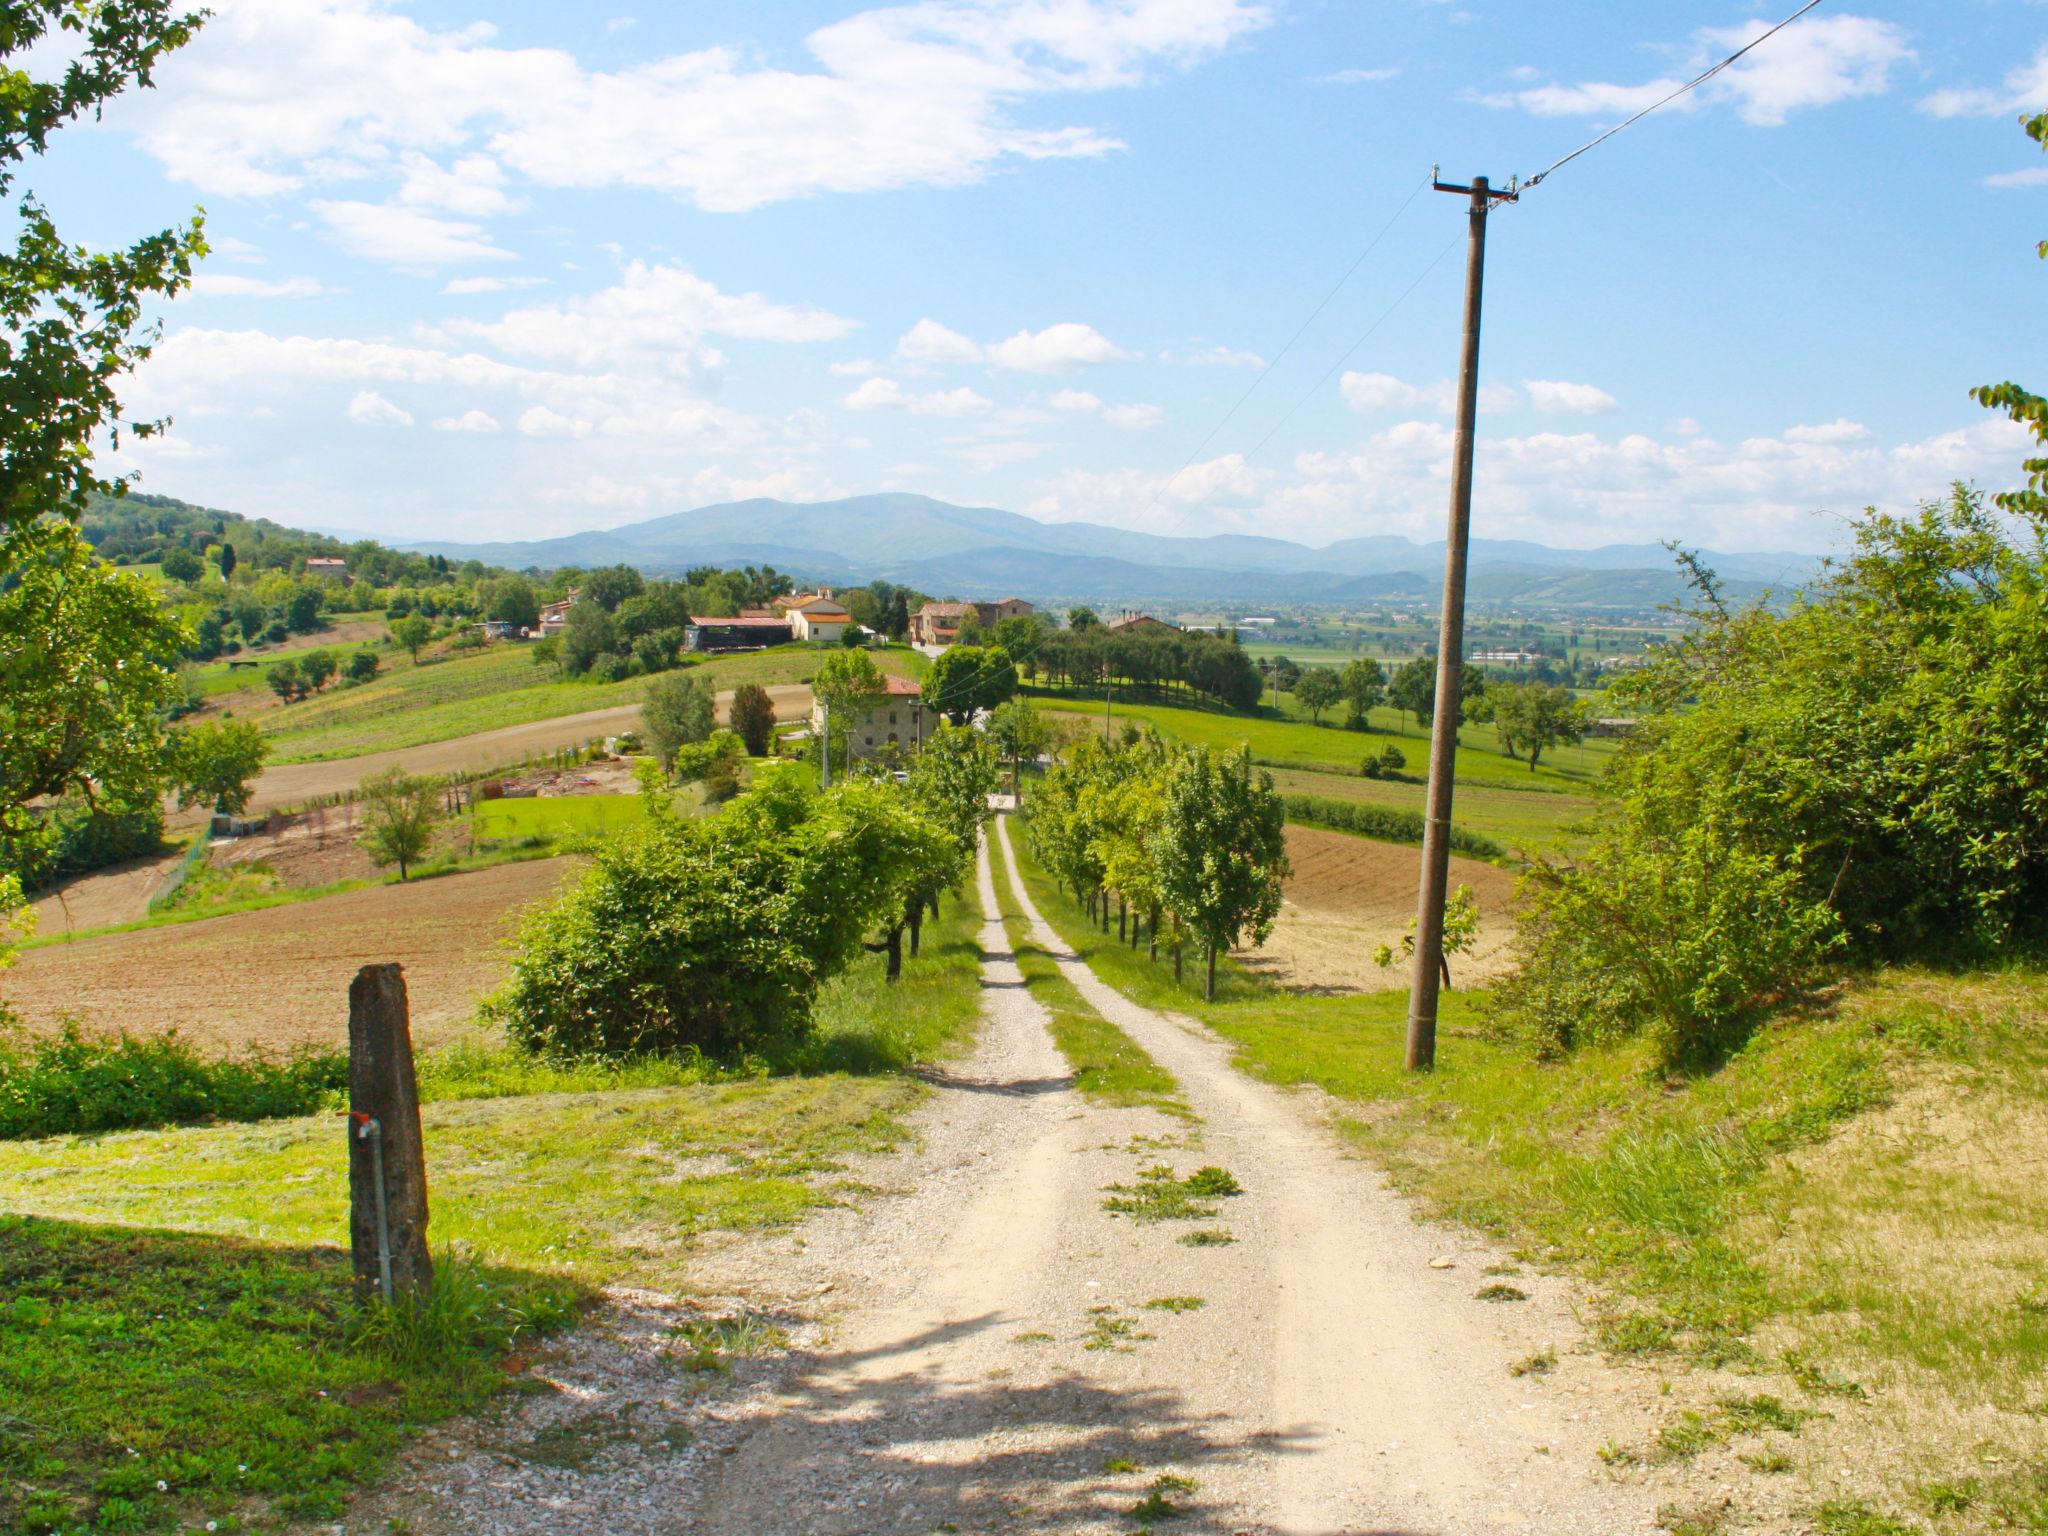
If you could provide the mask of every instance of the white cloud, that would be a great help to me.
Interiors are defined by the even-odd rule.
[[[857,377],[866,377],[879,371],[879,365],[869,358],[854,358],[834,362],[828,365],[828,371],[837,375]]]
[[[1069,389],[1064,389],[1052,395],[1048,402],[1054,409],[1062,411],[1092,413],[1100,410],[1103,405],[1101,398],[1093,393]]]
[[[1087,324],[1063,321],[1037,332],[1023,331],[987,349],[989,360],[1004,368],[1042,374],[1069,372],[1089,366],[1127,359],[1131,356]]]
[[[1266,367],[1265,358],[1255,353],[1217,344],[1179,352],[1167,351],[1160,354],[1160,361],[1185,366],[1240,367],[1258,369]]]
[[[206,237],[210,256],[227,261],[244,264],[261,264],[265,259],[262,250],[250,242],[231,235],[209,232]]]
[[[413,208],[348,200],[313,200],[307,206],[326,226],[331,239],[352,255],[406,269],[414,269],[512,259],[512,254],[496,246],[476,223],[442,218]]]
[[[544,285],[548,280],[537,276],[508,276],[488,275],[454,279],[446,283],[441,291],[444,295],[459,296],[488,294]]]
[[[308,277],[298,277],[276,280],[264,280],[242,275],[201,272],[194,275],[189,292],[196,297],[288,298],[317,296],[330,291],[317,281]]]
[[[1890,445],[1856,434],[1856,423],[1837,422],[1729,444],[1706,436],[1659,438],[1640,433],[1546,432],[1487,437],[1477,461],[1475,504],[1486,508],[1484,534],[1557,540],[1566,529],[1573,543],[1641,542],[1666,534],[1737,549],[1808,548],[1831,542],[1836,525],[1815,515],[1842,516],[1868,505],[1907,507],[1961,478],[1997,488],[2013,483],[2030,438],[2009,421],[1986,418],[1960,430]],[[1276,532],[1314,543],[1371,532],[1395,532],[1426,539],[1439,537],[1454,436],[1448,425],[1434,419],[1394,422],[1344,450],[1302,453],[1282,471],[1212,464],[1168,486],[1164,477],[1132,471],[1067,471],[1045,483],[1026,510],[1054,520],[1084,519],[1166,532]]]
[[[903,362],[922,365],[942,365],[978,362],[983,356],[983,349],[970,338],[927,317],[921,319],[898,340],[896,357]]]
[[[605,25],[605,29],[608,34],[614,34],[628,30],[637,25],[638,18],[630,16],[621,16],[608,19]]]
[[[470,409],[458,417],[446,417],[435,420],[432,424],[435,430],[447,432],[493,434],[501,431],[501,425],[496,418],[479,409]]]
[[[1921,110],[1938,117],[1977,116],[2011,116],[2036,113],[2048,108],[2048,47],[2043,47],[2030,62],[2009,70],[1998,88],[1950,88],[1932,93],[1919,103]]]
[[[1704,102],[1730,103],[1745,121],[1762,126],[1779,126],[1795,111],[1883,93],[1889,89],[1894,69],[1916,58],[1903,30],[1891,22],[1855,15],[1809,16],[1775,36],[1696,91],[1671,103],[1669,110],[1694,110]],[[1479,97],[1488,106],[1517,106],[1540,115],[1626,117],[1655,104],[1679,89],[1685,80],[1670,75],[1637,85],[1596,82],[1545,85]],[[1702,28],[1692,37],[1691,73],[1759,38],[1771,24],[1758,18],[1733,28]]]
[[[993,408],[993,401],[966,387],[918,395],[906,392],[896,381],[883,377],[874,377],[867,380],[843,398],[843,404],[854,410],[904,409],[912,414],[945,417],[959,417],[986,413]]]
[[[1103,413],[1103,419],[1111,425],[1124,430],[1147,430],[1163,423],[1167,417],[1164,409],[1156,404],[1144,403],[1133,403],[1106,408]]]
[[[2028,188],[2048,185],[2048,167],[2033,167],[2015,171],[1995,174],[1984,178],[1984,186],[1997,189]]]
[[[468,218],[487,218],[515,211],[523,205],[504,190],[505,175],[501,166],[485,154],[467,155],[446,168],[425,154],[410,150],[401,157],[404,178],[397,199],[407,206],[439,209]]]
[[[524,411],[517,420],[517,430],[522,434],[530,436],[557,436],[584,437],[592,431],[592,425],[588,420],[566,416],[542,405],[535,405]]]
[[[1793,426],[1783,434],[1785,441],[1798,444],[1836,444],[1865,440],[1872,436],[1870,430],[1861,423],[1844,418],[1826,424]]]
[[[1546,414],[1597,415],[1613,412],[1618,404],[1612,395],[1592,385],[1560,381],[1524,380],[1523,385],[1533,411]]]
[[[809,35],[810,69],[770,67],[738,48],[716,47],[658,57],[615,71],[590,70],[562,49],[499,47],[489,24],[436,29],[373,0],[219,0],[215,17],[152,92],[121,100],[114,121],[133,128],[172,177],[227,196],[256,197],[387,172],[408,150],[439,157],[485,152],[509,171],[546,186],[656,188],[726,212],[823,192],[969,184],[1005,162],[1106,154],[1119,142],[1087,125],[1041,125],[1046,112],[1016,112],[1029,97],[1137,86],[1162,69],[1193,67],[1269,21],[1268,7],[1253,0],[932,0],[861,11]]]
[[[857,323],[809,305],[778,304],[757,293],[729,294],[682,267],[629,262],[617,283],[588,296],[512,310],[495,322],[458,320],[448,323],[450,333],[481,339],[509,354],[566,362],[581,367],[607,366],[633,355],[657,355],[681,371],[722,361],[702,344],[706,334],[752,340],[804,342],[838,339],[856,328]]]
[[[1397,68],[1354,68],[1341,70],[1317,77],[1318,82],[1344,84],[1377,83],[1392,79],[1402,72]]]
[[[363,389],[350,400],[345,413],[348,419],[362,425],[408,427],[413,424],[413,416],[375,391]]]
[[[1423,409],[1449,416],[1456,408],[1456,385],[1449,379],[1418,385],[1381,372],[1346,372],[1339,379],[1340,395],[1347,407],[1365,413]],[[1482,383],[1477,408],[1483,413],[1498,413],[1514,409],[1522,402],[1519,393],[1511,386]]]

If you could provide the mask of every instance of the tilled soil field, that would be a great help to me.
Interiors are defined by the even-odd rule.
[[[1397,947],[1415,913],[1421,849],[1321,829],[1290,825],[1285,833],[1293,873],[1286,885],[1284,907],[1266,946],[1238,954],[1239,962],[1289,988],[1334,992],[1383,990],[1406,985],[1408,970],[1402,963],[1384,971],[1373,963],[1373,951],[1381,942]],[[1512,870],[1453,856],[1450,887],[1469,886],[1480,905],[1481,925],[1475,948],[1451,961],[1454,986],[1487,982],[1505,969],[1514,927],[1508,913],[1515,877]]]
[[[507,865],[405,885],[369,887],[309,902],[31,949],[0,980],[0,994],[33,1029],[52,1029],[67,1016],[90,1028],[149,1034],[171,1029],[208,1048],[235,1050],[253,1044],[279,1051],[302,1045],[346,1047],[348,984],[362,964],[396,961],[405,967],[415,1044],[431,1046],[465,1030],[479,997],[498,983],[507,965],[502,940],[520,909],[553,891],[575,866],[568,858]]]

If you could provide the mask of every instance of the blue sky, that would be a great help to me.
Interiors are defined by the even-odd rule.
[[[254,514],[398,537],[541,537],[761,493],[803,500],[886,489],[1174,533],[1259,532],[1317,543],[1371,532],[1441,536],[1462,269],[1462,206],[1419,188],[1436,162],[1448,177],[1528,175],[1775,20],[1793,0],[1561,4],[1393,0],[940,0],[905,6],[704,3],[663,7],[223,0],[201,38],[96,127],[68,132],[31,178],[76,239],[121,241],[204,204],[215,245],[198,292],[168,308],[159,353],[127,391],[135,410],[173,414],[175,431],[118,459],[150,489]],[[1858,506],[1906,506],[1958,477],[2007,484],[2023,445],[1965,398],[1973,383],[2043,380],[2047,165],[2013,120],[2048,103],[2048,7],[2028,0],[1831,0],[1706,89],[1571,165],[1492,224],[1475,531],[1573,546],[1675,536],[1722,547],[1825,549]],[[1284,358],[1284,343],[1380,230],[1386,236]]]

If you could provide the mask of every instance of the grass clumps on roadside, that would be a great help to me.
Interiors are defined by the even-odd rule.
[[[505,1353],[526,1338],[569,1321],[582,1294],[572,1282],[507,1270],[485,1270],[442,1256],[433,1297],[416,1308],[358,1310],[349,1298],[350,1267],[340,1250],[0,1216],[0,1402],[19,1406],[0,1415],[0,1531],[87,1530],[146,1532],[233,1524],[259,1513],[294,1520],[333,1519],[354,1489],[377,1475],[413,1427],[474,1409],[505,1383]]]
[[[1207,1305],[1205,1298],[1191,1295],[1177,1295],[1155,1298],[1144,1303],[1145,1310],[1151,1310],[1179,1314],[1200,1310]]]

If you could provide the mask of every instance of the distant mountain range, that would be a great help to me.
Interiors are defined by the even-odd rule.
[[[840,584],[882,578],[933,593],[982,598],[1005,596],[1127,604],[1298,601],[1431,601],[1440,590],[1445,545],[1387,536],[1346,539],[1319,549],[1282,539],[1250,536],[1168,537],[1082,522],[1044,523],[1001,509],[958,506],[912,494],[890,493],[803,504],[765,498],[708,506],[618,528],[537,541],[468,544],[416,540],[400,547],[520,569],[630,564],[649,574],[673,574],[696,565],[770,564],[805,580]],[[1532,542],[1476,539],[1472,545],[1468,584],[1472,601],[1493,605],[1641,610],[1669,600],[1682,590],[1669,553],[1655,543],[1560,550]],[[1818,562],[1801,554],[1703,553],[1736,597],[1797,584],[1808,578]]]

